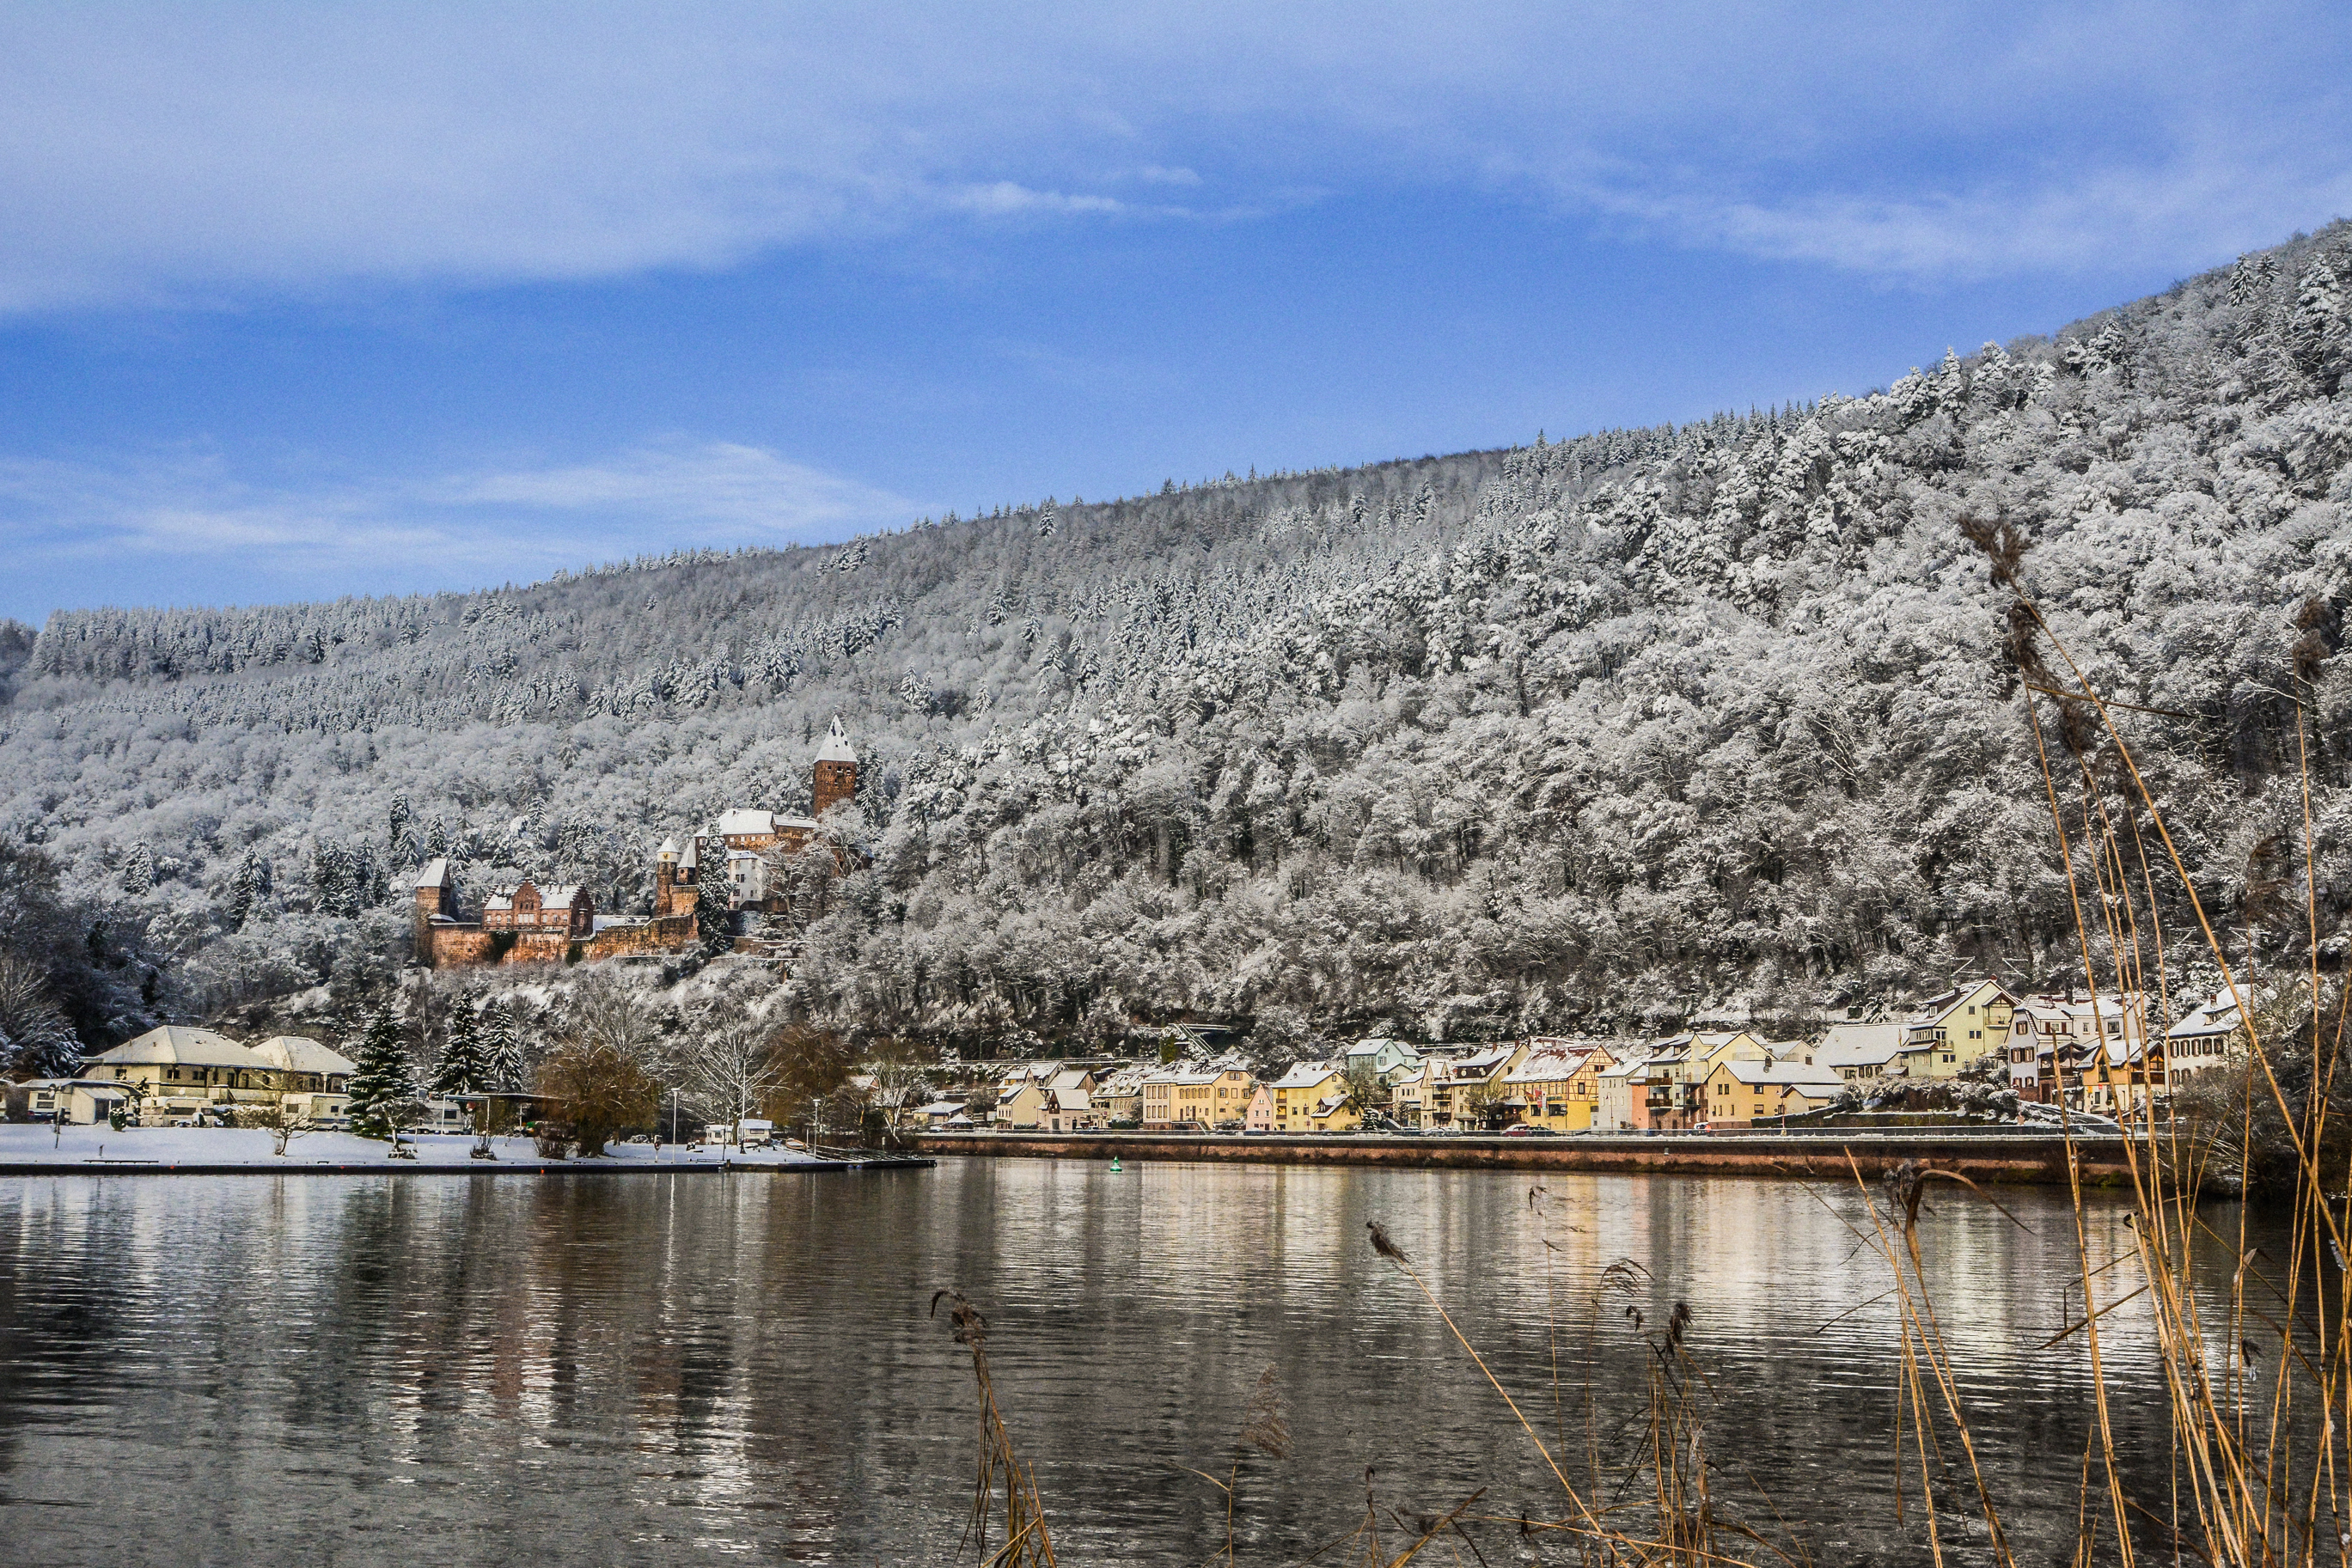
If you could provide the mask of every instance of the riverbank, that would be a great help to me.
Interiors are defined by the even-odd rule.
[[[1252,1135],[1127,1133],[1044,1134],[1024,1132],[925,1133],[912,1141],[924,1155],[1160,1162],[1236,1163],[1465,1169],[1498,1168],[1622,1174],[1676,1174],[1851,1180],[1854,1170],[1874,1177],[1911,1159],[1981,1182],[2039,1184],[2068,1182],[2066,1139],[2033,1130],[1909,1130],[1748,1134],[1582,1134],[1555,1137],[1367,1135]],[[2130,1154],[2122,1136],[2108,1135],[2072,1140],[2082,1179],[2087,1185],[2121,1185],[2130,1180]]]
[[[474,1159],[475,1138],[468,1134],[404,1134],[400,1146],[410,1157],[394,1157],[392,1145],[338,1132],[311,1133],[290,1139],[285,1155],[274,1154],[274,1134],[259,1129],[132,1128],[0,1124],[0,1175],[444,1174],[484,1175],[719,1173],[730,1171],[823,1172],[915,1168],[931,1164],[928,1159],[836,1160],[787,1149],[740,1150],[700,1145],[613,1145],[598,1158],[545,1159],[529,1137],[493,1138],[493,1159]]]

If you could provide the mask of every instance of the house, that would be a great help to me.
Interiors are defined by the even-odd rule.
[[[1662,1131],[1690,1131],[1706,1119],[1705,1084],[1717,1065],[1727,1060],[1770,1061],[1763,1043],[1746,1030],[1691,1032],[1654,1043],[1646,1060],[1643,1088],[1643,1118],[1637,1124]]]
[[[2185,1079],[2239,1060],[2247,1051],[2246,1010],[2240,992],[2226,987],[2192,1009],[2167,1031],[2164,1041],[2167,1071],[2171,1077]]]
[[[248,1049],[213,1030],[182,1026],[162,1026],[99,1055],[84,1060],[80,1078],[141,1087],[140,1114],[143,1124],[168,1124],[229,1103],[271,1103],[279,1098],[276,1067]]]
[[[1271,1085],[1262,1080],[1254,1085],[1244,1114],[1244,1131],[1250,1133],[1269,1133],[1274,1130],[1273,1097]]]
[[[1401,1069],[1390,1087],[1391,1117],[1405,1128],[1426,1126],[1425,1109],[1428,1067],[1424,1059],[1412,1066]]]
[[[2098,1040],[2080,1055],[2068,1103],[2085,1111],[2125,1120],[2149,1115],[2154,1101],[2163,1096],[2169,1086],[2165,1038],[2144,1040],[2134,1035]]]
[[[1383,1086],[1391,1086],[1397,1076],[1421,1062],[1420,1051],[1408,1043],[1383,1037],[1371,1037],[1359,1041],[1344,1052],[1341,1061],[1343,1074],[1368,1066]]]
[[[1767,1117],[1783,1116],[1822,1108],[1837,1100],[1845,1090],[1845,1082],[1831,1068],[1769,1059],[1727,1057],[1715,1062],[1702,1086],[1706,1111],[1705,1124],[1709,1127],[1739,1126]]]
[[[1041,1112],[1041,1130],[1058,1133],[1101,1129],[1103,1116],[1092,1104],[1088,1090],[1073,1087],[1049,1087],[1045,1091]]]
[[[1958,985],[1921,1004],[1904,1023],[1901,1053],[1904,1075],[1915,1081],[1951,1078],[1990,1051],[2008,1050],[2016,999],[1997,982],[1989,978]]]
[[[1271,1130],[1282,1133],[1304,1133],[1311,1130],[1309,1116],[1333,1094],[1344,1094],[1347,1088],[1343,1075],[1335,1062],[1318,1061],[1296,1064],[1272,1084]]]
[[[1094,1103],[1107,1124],[1140,1124],[1143,1118],[1142,1099],[1144,1074],[1140,1069],[1130,1066],[1114,1070],[1102,1076],[1091,1092]]]
[[[2036,995],[2013,1007],[2006,1050],[2011,1084],[2022,1094],[2044,1103],[2055,1103],[2063,1097],[2070,1104],[2082,1104],[2082,1075],[2095,1065],[2103,1044],[2139,1046],[2147,1030],[2143,999],[2138,994],[2107,995],[2081,999],[2070,993]]]
[[[1514,1121],[1559,1132],[1580,1132],[1593,1127],[1597,1107],[1599,1073],[1615,1061],[1607,1049],[1598,1043],[1552,1039],[1532,1040],[1522,1060],[1504,1074],[1505,1104]]]
[[[1595,1094],[1592,1126],[1597,1131],[1611,1132],[1641,1130],[1647,1127],[1645,1096],[1647,1059],[1637,1050],[1594,1073]]]
[[[1898,1068],[1902,1055],[1905,1025],[1890,1022],[1847,1022],[1831,1026],[1813,1048],[1811,1065],[1829,1069],[1848,1083],[1868,1083],[1884,1078]]]
[[[1246,1069],[1231,1062],[1196,1068],[1181,1066],[1160,1069],[1144,1074],[1141,1084],[1141,1123],[1143,1129],[1165,1131],[1186,1127],[1211,1130],[1228,1123],[1240,1124],[1244,1118],[1254,1081]]]
[[[349,1079],[358,1071],[355,1062],[309,1037],[280,1035],[261,1041],[251,1048],[253,1053],[276,1069],[284,1107],[290,1117],[315,1124],[340,1121],[347,1113]]]
[[[1496,1045],[1457,1048],[1441,1054],[1444,1048],[1433,1048],[1426,1054],[1426,1073],[1422,1086],[1421,1111],[1423,1126],[1485,1126],[1497,1117],[1506,1093],[1501,1080],[1528,1052],[1526,1041]]]
[[[3,1085],[12,1106],[21,1106],[21,1113],[35,1122],[92,1124],[109,1120],[115,1108],[131,1098],[128,1090],[110,1081],[76,1078],[36,1079]]]
[[[999,1125],[1033,1130],[1073,1130],[1055,1124],[1057,1120],[1090,1119],[1090,1123],[1098,1123],[1102,1114],[1093,1107],[1091,1094],[1097,1080],[1091,1070],[1037,1063],[1000,1100],[995,1115]]]
[[[1306,1131],[1316,1134],[1337,1134],[1355,1131],[1362,1125],[1362,1117],[1351,1093],[1343,1091],[1327,1094],[1307,1108],[1306,1114]]]

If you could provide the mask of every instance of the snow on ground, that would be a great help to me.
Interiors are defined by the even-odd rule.
[[[379,1165],[405,1170],[429,1166],[481,1168],[470,1156],[475,1139],[469,1134],[425,1134],[403,1137],[403,1147],[415,1151],[415,1161],[393,1161],[390,1145],[339,1132],[317,1132],[293,1137],[284,1156],[273,1154],[273,1134],[257,1129],[143,1128],[117,1131],[104,1125],[56,1128],[43,1124],[0,1124],[0,1171],[12,1165],[69,1163],[99,1165],[233,1165],[278,1167],[324,1165]],[[589,1168],[610,1165],[683,1164],[751,1166],[815,1163],[809,1155],[782,1149],[743,1151],[700,1145],[615,1144],[599,1160],[565,1162]],[[501,1162],[537,1163],[541,1158],[529,1137],[500,1137],[492,1142]]]

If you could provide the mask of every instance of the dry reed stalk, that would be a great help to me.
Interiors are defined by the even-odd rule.
[[[2142,817],[2154,831],[2225,987],[2241,1001],[2250,1061],[2238,1116],[2239,1191],[2251,1191],[2256,1083],[2265,1090],[2295,1159],[2284,1310],[2263,1413],[2254,1416],[2251,1321],[2271,1322],[2247,1297],[2253,1257],[2242,1203],[2218,1385],[2213,1373],[2214,1351],[2198,1299],[2195,1199],[2209,1168],[2211,1133],[2184,1151],[2177,1115],[2159,1144],[2145,1048],[2136,1109],[2147,1136],[2146,1169],[2136,1140],[2127,1144],[2134,1203],[2131,1228],[2143,1288],[2102,1308],[2094,1298],[2077,1166],[2066,1128],[2089,1351],[2105,1480],[2123,1560],[2130,1562],[2129,1498],[2116,1466],[2097,1330],[2105,1312],[2144,1294],[2162,1366],[2173,1428],[2174,1552],[2181,1551],[2179,1492],[2186,1489],[2200,1534],[2186,1544],[2211,1563],[2313,1563],[2320,1542],[2319,1495],[2326,1490],[2332,1518],[2341,1521],[2339,1443],[2352,1434],[2352,1316],[2345,1311],[2345,1235],[2352,1215],[2339,1215],[2329,1195],[2352,1183],[2321,1169],[2334,1078],[2343,1044],[2343,1006],[2332,1051],[2323,1037],[2319,918],[2305,704],[2289,693],[2296,723],[2309,965],[2299,984],[2311,1012],[2311,1074],[2303,1105],[2289,1103],[2249,984],[2242,981],[2147,777],[2113,716],[2119,705],[2097,691],[2026,591],[2018,572],[2025,543],[2013,528],[1971,520],[1962,529],[1991,562],[1995,586],[2010,591],[2010,651],[2030,691],[2058,699],[2058,735],[2081,772],[2084,841],[2098,850],[2093,864],[2101,933],[2118,990],[2135,1000],[2146,1042],[2147,946],[2154,950],[2160,1019],[2169,1017],[2169,970],[2154,864],[2141,834]],[[2027,708],[2068,884],[2085,978],[2097,998],[2099,968],[2042,722],[2030,695]],[[2093,739],[2102,733],[2118,767],[2138,885],[2089,757]],[[2258,845],[2245,879],[2246,981],[2259,963],[2260,902],[2278,884],[2256,869],[2276,847],[2275,835]],[[2298,1366],[2317,1389],[2321,1427],[2305,1458],[2302,1508],[2296,1509]],[[2311,1293],[2316,1368],[2295,1338],[2306,1281]],[[2338,1562],[2352,1563],[2352,1532],[2337,1522],[2332,1544]],[[2063,684],[2041,658],[2045,643],[2073,677]],[[2322,1247],[2338,1271],[2332,1314]],[[2076,1556],[2086,1561],[2091,1549],[2085,1512]],[[2304,644],[2297,644],[2295,679],[2307,678]],[[2316,624],[2307,604],[2297,624]]]
[[[963,1540],[973,1547],[983,1568],[1053,1568],[1055,1561],[1034,1470],[1020,1463],[996,1402],[985,1348],[987,1322],[959,1289],[948,1288],[935,1292],[930,1308],[933,1318],[942,1299],[950,1302],[951,1338],[971,1354],[980,1400],[980,1435],[973,1500]],[[1002,1485],[1003,1542],[992,1553],[987,1542]]]

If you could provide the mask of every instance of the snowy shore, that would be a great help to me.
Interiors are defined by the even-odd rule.
[[[339,1132],[314,1132],[292,1137],[283,1156],[273,1153],[274,1134],[259,1129],[113,1128],[85,1125],[0,1124],[0,1175],[13,1166],[70,1166],[115,1170],[185,1167],[275,1169],[381,1167],[387,1170],[459,1169],[482,1172],[499,1166],[577,1169],[736,1168],[832,1164],[797,1151],[780,1149],[742,1151],[701,1145],[612,1145],[599,1159],[543,1160],[529,1137],[494,1138],[497,1162],[473,1160],[471,1134],[404,1134],[401,1146],[416,1157],[394,1159],[391,1145]]]

